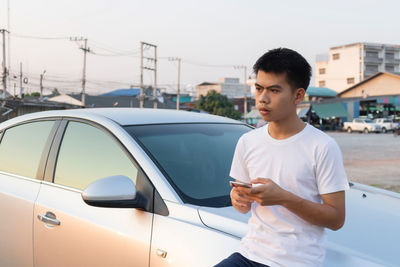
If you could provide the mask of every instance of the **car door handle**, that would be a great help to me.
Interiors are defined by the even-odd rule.
[[[46,214],[45,215],[41,214],[38,214],[37,218],[41,221],[47,223],[45,224],[56,225],[56,226],[60,225],[60,221],[57,219],[56,218],[55,214],[51,212],[46,212]]]

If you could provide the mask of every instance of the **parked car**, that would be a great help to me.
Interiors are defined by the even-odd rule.
[[[393,120],[386,118],[379,118],[374,120],[375,122],[376,123],[381,126],[381,130],[384,134],[385,133],[388,131],[394,131],[397,127],[398,129],[398,123],[394,122],[393,121]]]
[[[250,215],[237,212],[230,204],[229,171],[236,143],[242,134],[253,129],[238,121],[211,115],[179,111],[121,108],[109,108],[40,112],[18,117],[0,124],[0,211],[2,215],[0,222],[0,266],[36,267],[57,266],[125,266],[146,267],[212,266],[235,251],[247,230],[247,221]],[[327,253],[324,266],[399,266],[398,241],[400,237],[400,194],[354,183],[346,193],[347,217],[345,226],[337,232],[328,230]]]
[[[349,133],[354,132],[354,131],[367,133],[372,132],[380,132],[382,127],[373,121],[374,120],[357,118],[350,122],[344,122],[343,126],[343,130],[347,131]]]

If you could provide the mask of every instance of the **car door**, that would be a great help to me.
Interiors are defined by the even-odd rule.
[[[38,121],[21,124],[6,129],[0,136],[0,210],[1,214],[0,227],[0,266],[5,266],[10,267],[14,266],[23,267],[33,266],[33,249],[32,245],[33,231],[32,233],[34,203],[37,197],[39,191],[44,168],[45,159],[47,158],[48,150],[57,127],[57,123],[54,121]]]
[[[355,130],[358,131],[362,131],[363,129],[363,121],[359,119],[358,118],[355,122]]]
[[[144,174],[124,148],[113,135],[98,125],[89,122],[64,120],[56,137],[50,155],[45,174],[45,179],[37,199],[34,212],[34,262],[36,267],[55,266],[61,267],[66,266],[135,266],[139,267],[148,266],[153,213],[136,209],[110,208],[103,208],[90,206],[83,201],[81,195],[82,190],[92,182],[98,179],[115,175],[123,175],[132,179],[138,189],[145,179]]]

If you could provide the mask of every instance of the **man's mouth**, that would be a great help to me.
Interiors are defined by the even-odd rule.
[[[269,109],[263,108],[259,108],[259,113],[262,115],[266,115],[270,114],[271,111]]]

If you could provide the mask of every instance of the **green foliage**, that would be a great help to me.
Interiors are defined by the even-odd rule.
[[[55,96],[61,95],[60,94],[57,88],[54,88],[52,91],[52,95]]]
[[[206,96],[201,96],[200,101],[196,104],[196,108],[206,111],[212,114],[231,118],[236,120],[240,119],[241,115],[238,111],[234,109],[233,103],[229,101],[227,97],[222,95],[218,93],[214,90],[208,92]]]
[[[40,92],[32,92],[31,94],[27,94],[26,96],[39,97],[40,97]]]

